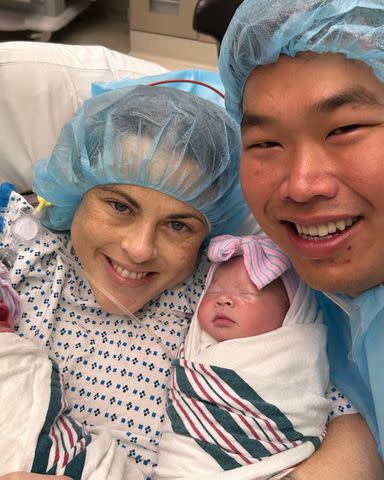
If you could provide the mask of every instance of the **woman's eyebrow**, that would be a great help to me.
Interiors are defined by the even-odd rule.
[[[140,206],[138,202],[128,194],[127,193],[120,190],[116,187],[110,186],[100,186],[100,188],[104,191],[105,191],[117,194],[121,196],[135,208],[140,210]]]
[[[197,216],[191,213],[189,214],[171,214],[169,215],[169,219],[177,221],[177,220],[181,220],[194,219],[198,221],[203,225],[206,225],[206,222],[204,220]]]
[[[140,211],[141,207],[139,203],[127,193],[122,191],[117,187],[106,185],[99,187],[104,191],[105,191],[117,194],[121,196],[135,208]],[[203,225],[206,226],[206,221],[191,212],[192,213],[176,214],[169,214],[168,218],[175,221],[179,220],[194,219],[198,221]]]

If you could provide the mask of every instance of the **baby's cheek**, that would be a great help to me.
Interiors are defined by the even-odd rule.
[[[206,327],[209,323],[209,321],[212,315],[211,312],[210,306],[210,302],[203,300],[200,304],[197,314],[201,328],[206,329]]]

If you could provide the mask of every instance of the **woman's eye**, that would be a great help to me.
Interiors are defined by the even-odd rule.
[[[348,125],[342,126],[332,130],[329,134],[329,136],[336,135],[341,135],[349,133],[354,131],[357,130],[363,126],[364,125],[356,124],[352,124]]]
[[[186,230],[190,230],[188,226],[185,224],[181,222],[177,221],[174,221],[170,223],[171,229],[178,232]]]
[[[128,209],[128,207],[124,204],[119,202],[113,201],[111,202],[110,202],[114,210],[115,210],[119,213],[125,213]]]

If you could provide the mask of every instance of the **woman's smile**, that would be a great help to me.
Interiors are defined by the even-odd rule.
[[[124,266],[113,260],[109,257],[103,254],[100,254],[105,258],[107,262],[107,269],[111,276],[112,281],[117,280],[117,283],[127,285],[131,286],[129,287],[141,286],[145,284],[151,279],[155,276],[159,274],[159,272],[147,271],[142,271],[137,268],[132,267],[128,269]]]

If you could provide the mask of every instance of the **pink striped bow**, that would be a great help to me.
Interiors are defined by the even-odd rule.
[[[292,265],[289,259],[270,238],[265,235],[249,236],[238,237],[230,235],[222,235],[212,239],[209,245],[208,256],[213,263],[208,273],[206,287],[210,284],[213,276],[219,264],[226,261],[235,256],[243,256],[245,266],[250,278],[259,290],[278,278],[281,277],[286,289],[290,302],[291,302],[298,287],[299,281],[298,277],[292,268]]]

